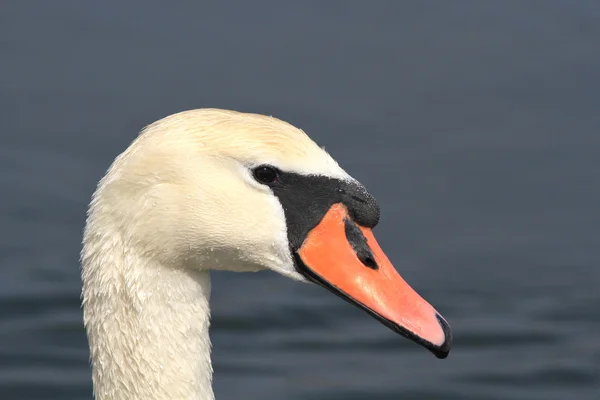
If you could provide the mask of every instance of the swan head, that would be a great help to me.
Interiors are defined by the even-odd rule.
[[[440,358],[447,357],[452,339],[448,323],[400,277],[375,240],[371,229],[378,223],[380,212],[375,200],[362,185],[346,173],[335,160],[298,128],[273,117],[212,109],[199,109],[169,116],[146,127],[125,152],[118,157],[100,183],[92,201],[86,231],[99,235],[117,235],[129,250],[144,258],[156,260],[170,268],[197,270],[209,269],[243,271],[272,270],[295,280],[317,283],[369,313],[390,328],[424,346]]]

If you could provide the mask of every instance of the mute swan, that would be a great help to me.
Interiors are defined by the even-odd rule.
[[[199,109],[172,115],[147,126],[125,152],[119,155],[99,183],[89,207],[81,253],[83,317],[90,347],[95,398],[99,400],[122,400],[213,399],[209,331],[210,270],[253,271],[269,269],[296,280],[316,283],[363,309],[396,332],[419,343],[441,358],[447,357],[452,339],[449,324],[399,276],[370,231],[379,221],[379,209],[373,197],[302,131],[276,118],[216,109]]]

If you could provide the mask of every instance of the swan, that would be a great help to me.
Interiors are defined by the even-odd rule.
[[[83,318],[89,344],[95,398],[99,400],[128,400],[213,399],[209,325],[210,270],[249,272],[268,269],[298,281],[316,283],[362,309],[393,330],[427,348],[439,358],[447,357],[453,339],[448,323],[400,277],[374,238],[372,228],[378,223],[380,211],[376,201],[360,183],[345,172],[336,161],[301,130],[275,117],[215,109],[197,109],[174,114],[148,125],[114,162],[99,182],[88,209],[81,254],[82,302]]]

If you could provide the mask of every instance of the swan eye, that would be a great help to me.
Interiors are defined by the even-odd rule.
[[[269,184],[275,182],[277,179],[277,172],[274,168],[267,166],[258,166],[253,171],[253,175],[255,179],[259,182],[263,184]]]

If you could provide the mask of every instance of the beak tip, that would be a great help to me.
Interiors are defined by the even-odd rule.
[[[430,349],[435,356],[439,359],[444,359],[448,357],[453,341],[453,337],[452,332],[450,326],[445,319],[438,314],[436,314],[436,318],[442,329],[445,337],[444,341],[441,346],[436,346]]]
[[[448,351],[432,350],[433,353],[437,359],[445,359],[447,358],[449,354],[449,349]]]

